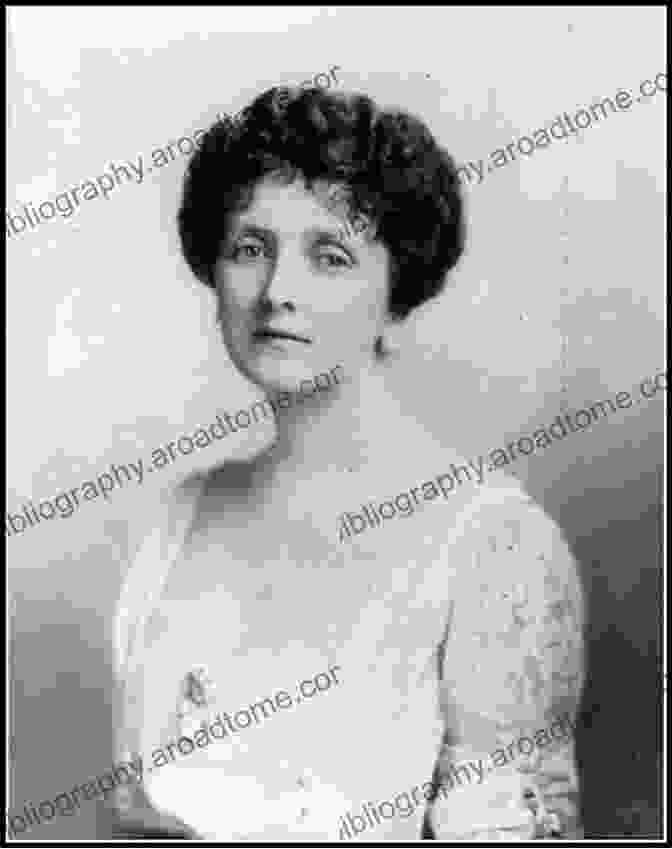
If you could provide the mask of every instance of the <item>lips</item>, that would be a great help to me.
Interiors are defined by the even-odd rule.
[[[271,328],[265,328],[254,332],[254,337],[260,339],[287,339],[304,343],[310,344],[313,342],[307,337],[287,331]]]

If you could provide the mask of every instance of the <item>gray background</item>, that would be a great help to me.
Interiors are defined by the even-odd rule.
[[[214,120],[217,110],[235,112],[268,85],[300,82],[337,64],[340,85],[418,113],[460,162],[480,157],[568,112],[652,78],[666,67],[665,11],[657,7],[541,8],[98,8],[9,9],[9,209],[41,201],[104,172],[111,161],[133,160]],[[486,452],[570,409],[627,389],[664,368],[664,285],[666,95],[651,99],[468,186],[469,248],[448,292],[409,320],[400,338],[399,385],[409,409],[434,435],[471,456]],[[185,158],[103,199],[88,201],[69,219],[56,218],[11,239],[8,248],[9,357],[8,506],[13,512],[80,483],[213,420],[216,411],[245,408],[256,395],[232,368],[216,335],[212,295],[191,280],[177,249],[173,221]],[[579,558],[590,601],[590,673],[579,740],[587,835],[654,834],[658,827],[662,482],[664,395],[617,414],[512,468],[567,531]],[[112,766],[111,615],[123,575],[160,491],[200,465],[243,455],[269,434],[258,429],[186,458],[142,486],[128,483],[104,502],[89,502],[67,520],[55,519],[8,540],[9,585],[16,602],[14,654],[12,807],[51,798]],[[61,817],[25,835],[39,839],[86,839],[107,826],[91,801],[74,818]]]

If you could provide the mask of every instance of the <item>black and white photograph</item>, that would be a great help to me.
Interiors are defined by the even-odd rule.
[[[79,843],[194,840],[212,845],[458,842],[635,841],[666,840],[666,327],[667,13],[666,6],[212,6],[7,6],[7,598],[6,841]]]

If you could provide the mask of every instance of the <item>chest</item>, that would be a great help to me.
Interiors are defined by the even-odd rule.
[[[175,567],[174,576],[149,626],[147,677],[152,680],[147,699],[157,714],[174,704],[182,677],[195,666],[204,665],[217,685],[217,709],[226,709],[284,691],[296,696],[301,681],[313,679],[337,666],[346,686],[333,687],[312,711],[324,719],[338,701],[338,711],[358,711],[360,716],[388,705],[388,715],[402,714],[423,681],[435,674],[435,654],[443,629],[446,596],[433,581],[432,559],[398,539],[380,538],[377,545],[365,549],[325,543],[318,535],[303,533],[299,543],[277,539],[271,545],[258,540],[242,545],[230,534],[213,534],[192,540]]]
[[[373,532],[363,540],[338,540],[333,527],[325,529],[308,517],[302,522],[264,522],[210,525],[191,536],[171,574],[162,599],[173,607],[182,606],[198,632],[216,630],[230,647],[243,653],[269,649],[278,654],[302,645],[318,651],[359,641],[360,645],[384,642],[399,649],[410,640],[409,627],[425,625],[428,632],[440,626],[431,612],[439,615],[449,594],[448,564],[441,563],[431,535],[423,534],[419,523]]]
[[[251,797],[240,790],[248,781],[295,816],[294,809],[316,811],[323,802],[326,828],[336,827],[342,813],[367,798],[387,798],[429,779],[442,729],[438,708],[436,650],[443,628],[450,581],[435,579],[439,571],[428,539],[409,538],[402,526],[358,545],[337,545],[311,526],[284,537],[222,530],[190,539],[149,627],[144,679],[144,729],[148,749],[191,729],[174,725],[175,704],[185,673],[199,665],[206,666],[215,688],[208,714],[223,712],[249,726],[220,746],[205,748],[176,764],[194,775],[228,776],[242,807]],[[249,828],[249,814],[240,827]]]

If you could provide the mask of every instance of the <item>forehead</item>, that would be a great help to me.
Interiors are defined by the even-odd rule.
[[[282,176],[270,174],[266,176],[256,184],[252,192],[250,203],[236,217],[238,225],[249,224],[275,230],[291,230],[313,228],[333,228],[345,223],[350,207],[347,187],[322,180],[314,181],[309,190],[304,179],[300,175],[290,183]]]

